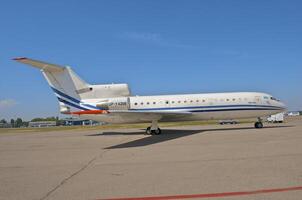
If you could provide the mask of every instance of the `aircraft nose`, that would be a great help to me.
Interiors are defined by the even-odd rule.
[[[281,102],[279,102],[280,106],[281,107],[283,111],[287,110],[287,107],[285,103]]]

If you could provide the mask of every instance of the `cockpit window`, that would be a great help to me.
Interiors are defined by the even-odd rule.
[[[270,99],[276,101],[281,101],[279,100],[274,97],[270,97]]]

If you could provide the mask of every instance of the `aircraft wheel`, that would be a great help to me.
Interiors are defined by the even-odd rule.
[[[146,134],[150,134],[148,135],[152,134],[151,129],[151,127],[147,127],[146,132],[145,130]]]
[[[155,130],[151,130],[151,134],[154,135],[160,135],[161,133],[161,129],[159,128]]]
[[[146,130],[146,134],[154,135],[158,135],[161,134],[161,129],[159,128],[155,130],[151,130],[151,127],[148,127]]]
[[[263,123],[261,122],[257,122],[254,124],[255,128],[263,128]]]

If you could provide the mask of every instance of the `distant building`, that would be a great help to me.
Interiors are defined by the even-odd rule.
[[[66,118],[61,120],[65,121],[64,122],[64,125],[69,126],[73,126],[80,125],[85,126],[89,125],[93,126],[96,125],[100,125],[100,123],[92,120],[84,120],[76,118]]]
[[[36,121],[34,122],[29,122],[28,128],[29,127],[49,127],[56,126],[56,121]]]
[[[13,126],[11,124],[5,123],[0,122],[0,128],[11,128]]]
[[[291,111],[286,114],[289,116],[299,116],[300,114],[300,112],[296,111]]]

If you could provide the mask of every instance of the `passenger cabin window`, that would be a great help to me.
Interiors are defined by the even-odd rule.
[[[138,105],[138,103],[134,103],[134,105]]]

